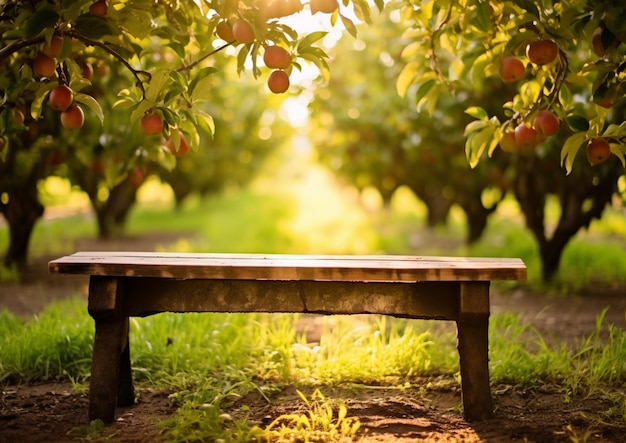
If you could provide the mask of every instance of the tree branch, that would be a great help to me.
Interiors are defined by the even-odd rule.
[[[223,50],[234,43],[236,41],[231,41],[205,54],[189,64],[182,66],[175,71],[179,72],[186,71],[190,70],[206,59],[215,54]]]
[[[148,81],[152,78],[150,72],[143,70],[135,70],[126,59],[114,50],[109,47],[105,44],[96,40],[92,40],[76,32],[70,31],[67,35],[78,39],[90,46],[99,47],[114,57],[130,71],[137,80],[136,86],[140,88],[142,92],[142,95],[145,99],[145,89],[140,75],[145,76]]]
[[[42,36],[31,39],[25,40],[19,39],[13,41],[6,46],[0,49],[0,59],[5,58],[25,47],[44,42],[44,37]]]

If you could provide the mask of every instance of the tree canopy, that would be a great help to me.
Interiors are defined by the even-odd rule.
[[[194,150],[198,147],[201,134],[211,134],[215,131],[213,117],[201,108],[218,66],[213,60],[216,53],[233,48],[239,74],[248,69],[256,78],[265,77],[270,90],[284,92],[289,88],[290,72],[312,62],[326,80],[330,75],[324,49],[318,44],[326,32],[302,30],[284,23],[283,18],[308,13],[327,15],[330,24],[342,24],[351,34],[356,35],[355,21],[371,22],[373,8],[387,8],[398,12],[391,16],[404,27],[406,44],[401,52],[405,65],[396,82],[398,93],[414,95],[417,108],[432,112],[442,96],[480,90],[489,82],[502,81],[512,84],[511,95],[503,98],[504,119],[491,114],[478,102],[465,111],[476,120],[465,127],[467,161],[473,166],[497,148],[526,152],[541,149],[542,142],[561,127],[570,134],[561,148],[561,162],[569,174],[578,152],[584,145],[591,163],[597,164],[614,155],[624,164],[626,126],[615,110],[625,91],[626,10],[609,1],[484,1],[360,0],[245,0],[236,1],[212,0],[179,2],[143,0],[118,1],[110,0],[52,0],[26,1],[16,0],[2,5],[0,60],[5,68],[0,80],[3,93],[0,129],[3,158],[11,141],[9,135],[42,118],[48,100],[53,108],[64,113],[61,123],[80,128],[81,114],[89,111],[103,122],[106,116],[98,100],[86,90],[92,81],[91,69],[100,76],[112,62],[125,66],[126,86],[106,93],[117,96],[113,109],[130,108],[130,123],[155,115],[151,129],[147,118],[144,130],[157,133],[179,145],[181,133]],[[67,86],[72,90],[56,90],[58,86]]]

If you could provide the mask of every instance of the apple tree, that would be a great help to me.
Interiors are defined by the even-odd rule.
[[[500,100],[500,113],[486,107],[482,100],[467,102],[466,113],[473,119],[464,126],[466,156],[471,167],[491,161],[487,158],[504,151],[510,155],[516,169],[514,189],[529,228],[537,240],[542,260],[544,279],[554,277],[563,248],[579,229],[589,226],[592,219],[599,218],[618,190],[618,179],[625,174],[626,127],[623,96],[626,89],[626,10],[612,2],[503,1],[427,2],[405,0],[396,4],[399,16],[408,27],[403,36],[408,40],[403,52],[405,66],[397,81],[398,92],[414,97],[418,108],[432,113],[446,97],[463,97],[472,91],[486,91],[494,84],[508,84],[512,93],[493,97]],[[548,195],[555,195],[560,205],[561,213],[556,229],[548,229],[545,217],[545,207]]]
[[[203,136],[210,137],[216,129],[213,117],[200,107],[208,98],[213,75],[222,68],[215,63],[214,54],[225,52],[235,60],[239,72],[247,71],[276,93],[288,90],[291,72],[310,62],[328,77],[325,52],[316,45],[324,32],[301,32],[284,23],[284,18],[300,12],[306,7],[298,0],[207,0],[196,2],[137,0],[17,0],[0,5],[0,124],[0,167],[3,173],[0,183],[0,210],[9,222],[10,244],[4,263],[24,263],[30,231],[43,210],[34,191],[37,181],[45,176],[45,157],[57,149],[41,149],[56,144],[60,128],[81,132],[86,118],[95,118],[106,129],[106,121],[114,112],[128,112],[127,124],[140,129],[147,138],[138,149],[127,149],[117,157],[108,152],[109,146],[104,143],[97,150],[92,143],[81,143],[78,135],[72,145],[71,154],[81,161],[92,155],[110,157],[117,164],[106,168],[107,179],[113,184],[127,179],[138,163],[154,162],[163,166],[172,163],[160,147],[170,142],[178,153],[183,138],[192,152],[208,148],[200,145]],[[355,25],[343,12],[349,4],[359,19],[369,21],[370,4],[364,0],[312,0],[307,5],[307,11],[327,15],[332,24],[340,20],[351,33]],[[114,64],[122,68],[127,79],[125,86],[109,85],[103,90],[106,96],[115,98],[110,109],[89,93],[94,76]],[[50,135],[40,129],[50,125]],[[265,62],[265,52],[274,53]],[[382,0],[377,0],[377,6],[382,9]]]

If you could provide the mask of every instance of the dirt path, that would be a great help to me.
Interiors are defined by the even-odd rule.
[[[407,390],[371,388],[367,389],[323,388],[325,396],[346,403],[350,416],[357,417],[361,423],[360,436],[363,442],[405,442],[426,441],[449,442],[505,442],[512,441],[557,442],[585,441],[594,442],[623,442],[624,430],[604,425],[602,413],[611,406],[599,398],[575,398],[565,404],[563,394],[553,389],[524,392],[508,386],[494,386],[496,413],[493,419],[478,423],[466,423],[460,412],[460,390],[454,382],[436,383],[437,387],[423,392],[423,387],[434,380],[414,379]],[[0,404],[0,442],[68,442],[87,438],[87,396],[73,392],[71,385],[64,383],[51,383],[32,386],[3,386]],[[608,306],[606,322],[625,329],[626,288],[616,288],[611,291],[572,297],[553,298],[520,290],[504,293],[493,291],[492,304],[494,313],[515,312],[534,325],[546,337],[572,342],[595,329],[596,317]],[[0,283],[0,309],[5,308],[23,317],[33,316],[52,301],[75,294],[86,296],[87,279],[83,277],[55,276],[47,274],[47,262],[52,256],[32,261],[30,270],[21,283]],[[162,429],[155,424],[174,415],[177,409],[169,398],[169,392],[140,389],[139,402],[136,406],[119,411],[118,422],[98,435],[110,437],[107,441],[120,442],[157,442],[162,440]],[[250,422],[262,426],[282,414],[303,411],[292,386],[279,393],[268,402],[254,394],[242,399],[231,412],[236,415],[243,404],[250,408]],[[118,249],[153,250],[150,245],[174,242],[176,238],[165,235],[152,235],[139,238],[130,238],[118,243],[102,243],[95,241],[77,245],[77,249],[105,250]]]

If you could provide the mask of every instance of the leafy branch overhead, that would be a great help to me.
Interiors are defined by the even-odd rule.
[[[626,10],[614,2],[553,1],[549,0],[488,2],[483,0],[452,1],[396,0],[208,0],[188,2],[141,0],[117,0],[31,1],[2,2],[0,26],[0,58],[4,68],[0,77],[0,160],[16,142],[15,136],[34,124],[53,117],[62,127],[78,130],[93,116],[103,125],[107,117],[102,96],[116,95],[112,110],[128,112],[130,123],[145,132],[148,157],[167,165],[180,151],[181,142],[196,151],[203,136],[211,136],[216,130],[212,115],[203,108],[210,102],[215,77],[235,66],[234,73],[264,80],[270,93],[298,92],[292,85],[294,72],[313,65],[326,83],[331,77],[324,41],[328,29],[300,29],[312,14],[356,37],[359,23],[372,24],[373,11],[391,10],[390,19],[403,26],[402,70],[395,80],[398,94],[412,96],[416,109],[434,115],[442,98],[480,96],[487,83],[498,82],[504,86],[498,109],[487,109],[478,99],[466,111],[475,120],[465,127],[466,155],[472,168],[499,148],[517,155],[541,155],[559,140],[563,168],[570,174],[581,149],[586,152],[587,161],[594,165],[610,160],[625,163],[624,93],[626,89]]]
[[[220,0],[197,2],[154,2],[150,0],[77,0],[72,2],[24,1],[4,3],[1,7],[0,36],[0,60],[8,68],[1,76],[2,102],[0,124],[1,160],[14,142],[12,136],[45,118],[49,107],[58,112],[60,125],[75,130],[83,128],[86,112],[104,124],[106,113],[96,93],[96,81],[105,80],[120,86],[105,93],[118,95],[112,109],[130,111],[130,124],[138,126],[154,145],[165,147],[174,144],[173,154],[178,155],[181,143],[188,144],[194,151],[198,149],[202,134],[210,136],[216,131],[212,116],[206,112],[205,105],[210,99],[215,74],[228,68],[228,58],[234,59],[240,76],[249,71],[254,78],[266,77],[269,92],[282,93],[288,91],[293,70],[302,70],[305,63],[315,65],[326,80],[330,75],[326,61],[327,55],[319,44],[326,34],[323,30],[303,33],[284,23],[283,18],[302,13],[304,6],[299,0],[253,0],[236,2]],[[354,35],[357,30],[350,16],[366,22],[372,18],[370,4],[365,0],[312,0],[308,5],[310,12],[328,16],[331,25],[339,21]],[[19,112],[26,118],[25,123],[11,117]],[[157,159],[163,158],[158,149],[152,151]],[[377,0],[377,7],[383,8],[382,0]]]
[[[501,112],[490,114],[479,103],[467,109],[467,114],[476,119],[465,127],[467,159],[474,168],[483,157],[492,155],[497,148],[520,155],[541,155],[548,148],[546,141],[558,133],[566,139],[561,147],[562,165],[570,174],[579,150],[584,149],[589,163],[595,165],[605,162],[613,155],[626,167],[626,130],[623,98],[626,91],[626,9],[610,2],[581,4],[575,1],[499,2],[470,1],[464,2],[426,2],[407,0],[401,6],[401,18],[411,24],[404,36],[408,42],[402,54],[406,64],[397,81],[399,94],[413,94],[417,107],[433,113],[441,94],[462,95],[484,89],[485,83],[502,82],[507,88],[501,99]]]

